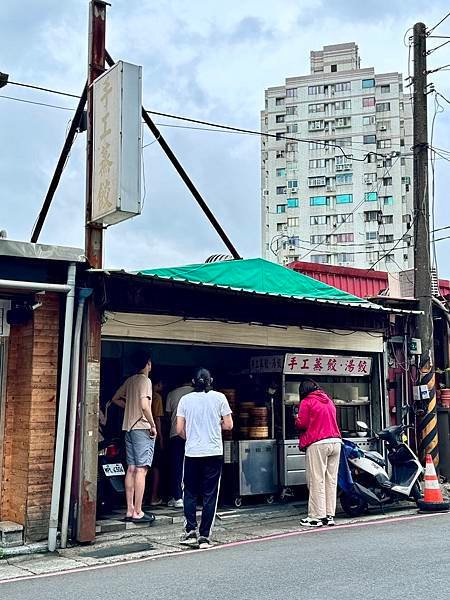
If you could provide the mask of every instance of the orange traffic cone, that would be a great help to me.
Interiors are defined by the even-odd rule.
[[[431,455],[427,453],[426,457],[425,480],[424,496],[423,500],[418,500],[417,504],[420,510],[420,511],[435,512],[441,512],[448,511],[450,507],[450,503],[444,501],[439,482]]]

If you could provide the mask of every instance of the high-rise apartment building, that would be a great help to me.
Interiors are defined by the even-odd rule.
[[[369,268],[376,263],[375,268],[393,272],[412,267],[412,218],[413,204],[412,181],[412,111],[409,95],[403,93],[402,75],[398,73],[375,74],[374,68],[361,68],[356,43],[324,46],[322,51],[311,51],[311,74],[286,79],[284,85],[269,88],[265,93],[265,108],[261,114],[261,130],[270,135],[262,137],[261,179],[262,183],[262,233],[264,258],[284,264],[296,260]]]

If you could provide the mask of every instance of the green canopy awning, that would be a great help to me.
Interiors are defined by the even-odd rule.
[[[147,269],[137,272],[142,275],[209,286],[265,295],[271,295],[304,300],[329,302],[343,304],[359,305],[368,308],[381,309],[377,305],[290,269],[260,258],[255,259],[233,260],[211,263],[198,264],[169,268]]]

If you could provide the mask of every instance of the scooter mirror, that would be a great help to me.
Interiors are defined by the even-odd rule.
[[[364,430],[368,430],[369,428],[367,424],[365,422],[361,421],[356,421],[356,423],[359,428]]]

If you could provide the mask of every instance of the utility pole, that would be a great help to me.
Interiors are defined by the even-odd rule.
[[[85,390],[80,418],[81,422],[81,459],[79,469],[79,491],[77,517],[77,540],[81,542],[92,542],[95,538],[97,481],[98,439],[98,419],[100,384],[101,336],[101,315],[93,297],[87,304],[87,322],[85,342],[86,354]],[[93,91],[92,84],[105,70],[105,50],[106,8],[109,4],[101,0],[91,0],[89,7],[88,86],[87,109],[86,203],[86,224],[85,247],[86,257],[90,267],[100,269],[103,265],[103,225],[92,222],[93,186]]]
[[[427,92],[426,39],[426,26],[422,23],[415,23],[413,35],[414,59],[414,89],[413,122],[414,136],[413,149],[414,159],[413,170],[414,192],[414,263],[415,267],[414,286],[415,297],[423,314],[417,316],[417,336],[421,341],[422,347],[419,366],[419,385],[428,387],[429,398],[424,400],[424,408],[418,423],[419,453],[422,460],[430,453],[436,466],[439,462],[434,360],[432,297],[432,286],[430,258],[428,172]]]

